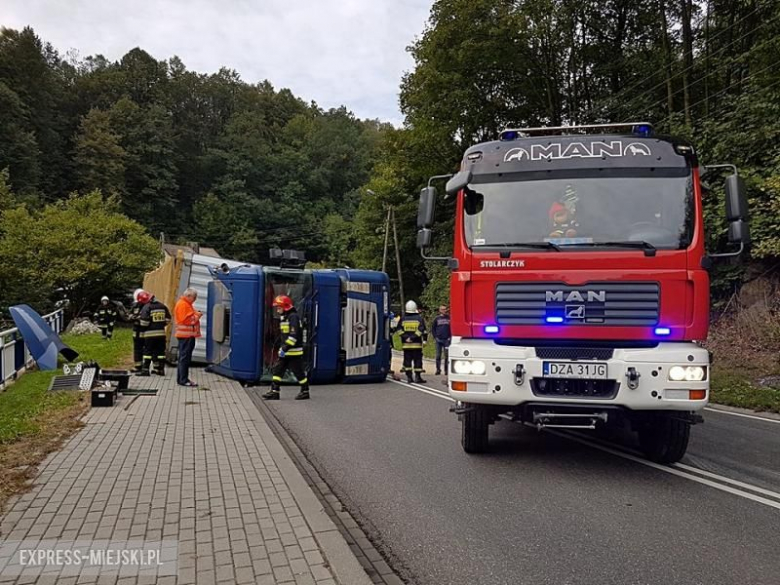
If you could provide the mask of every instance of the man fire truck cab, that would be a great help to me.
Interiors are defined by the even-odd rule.
[[[655,135],[648,123],[504,130],[498,140],[476,145],[466,150],[459,173],[434,177],[420,194],[418,245],[426,259],[448,260],[451,271],[451,329],[449,392],[462,423],[462,446],[469,454],[487,450],[489,426],[503,416],[541,428],[594,429],[628,424],[638,435],[640,447],[649,459],[667,464],[680,460],[686,451],[691,425],[702,420],[700,413],[709,400],[710,353],[697,343],[707,338],[709,315],[709,268],[715,256],[738,256],[749,242],[744,184],[732,165],[699,166],[694,148],[684,141]],[[701,175],[731,168],[725,184],[729,242],[737,251],[709,255],[705,250]],[[431,181],[449,177],[447,195],[457,195],[453,258],[428,258],[437,195]]]

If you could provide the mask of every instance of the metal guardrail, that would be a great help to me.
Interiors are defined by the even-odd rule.
[[[27,347],[17,328],[0,331],[0,391],[4,390],[7,385],[18,378],[34,362]],[[57,334],[61,333],[64,327],[64,310],[60,309],[42,317]]]

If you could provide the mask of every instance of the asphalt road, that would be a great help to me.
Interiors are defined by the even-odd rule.
[[[283,400],[269,405],[273,413],[340,499],[405,578],[416,584],[657,585],[780,584],[780,492],[780,455],[780,424],[707,411],[705,424],[694,428],[689,453],[682,466],[661,469],[633,459],[622,450],[583,443],[576,436],[541,432],[504,420],[491,427],[491,453],[473,456],[461,452],[460,425],[445,398],[391,382],[382,384],[314,387],[310,402],[293,402],[294,389],[283,390]]]

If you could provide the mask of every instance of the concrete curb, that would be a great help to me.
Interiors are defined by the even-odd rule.
[[[339,585],[372,585],[372,582],[348,545],[336,526],[327,514],[317,498],[263,417],[246,389],[243,390],[251,406],[249,410],[251,418],[267,448],[300,508],[316,540],[323,552]]]

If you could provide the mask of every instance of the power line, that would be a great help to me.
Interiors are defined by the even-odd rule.
[[[655,90],[664,85],[669,81],[675,78],[696,66],[697,63],[694,64],[682,70],[640,94],[621,105],[614,108],[608,111],[608,115],[614,114],[618,108],[625,108],[638,101]],[[737,57],[724,63],[717,67],[712,71],[699,78],[688,86],[689,89],[695,85],[719,71],[733,64],[735,60],[740,59],[749,54],[758,48],[772,42],[777,41],[779,37],[773,37],[764,42],[752,47]],[[718,54],[764,27],[779,19],[780,13],[769,20],[764,22],[756,27],[717,51],[710,57],[717,57]],[[652,108],[664,102],[670,96],[665,97],[653,103]],[[684,87],[672,93],[672,98],[684,90]],[[644,79],[651,79],[650,76]]]
[[[652,79],[658,72],[663,71],[663,67],[659,70],[655,70],[649,75],[620,91],[617,95],[604,98],[588,110],[585,114],[586,117],[593,113],[596,109],[612,100],[615,100]],[[711,42],[730,29],[736,26],[755,13],[763,7],[758,6],[750,12],[709,39],[708,42]],[[663,81],[629,101],[630,103],[665,84],[667,80]],[[696,64],[695,63],[670,76],[669,80],[673,79],[683,74],[693,68]],[[745,37],[745,35],[734,41],[718,50],[719,53]],[[769,21],[757,26],[752,32],[774,20],[777,16]],[[613,108],[606,113],[610,114],[614,113],[615,108]],[[701,18],[698,25],[705,19]]]
[[[780,40],[780,36],[773,37],[753,47],[749,50],[737,57],[724,63],[707,74],[699,78],[688,86],[689,89],[709,77],[731,66],[749,56],[752,52],[761,48],[771,43],[776,43]],[[648,112],[668,99],[668,96],[653,103],[647,107]],[[671,95],[673,97],[684,91],[684,88],[680,88]],[[708,101],[719,94],[714,94],[697,103],[702,103],[702,101]],[[632,100],[625,105],[629,104],[636,100]],[[689,106],[691,109],[693,106]]]
[[[723,94],[727,92],[730,89],[753,78],[762,73],[778,65],[776,61],[767,66],[742,79],[737,80],[725,88],[713,95],[696,102],[690,106],[691,109],[708,100]],[[663,119],[663,121],[669,120],[674,115],[672,114]],[[776,85],[773,82],[769,87]]]

